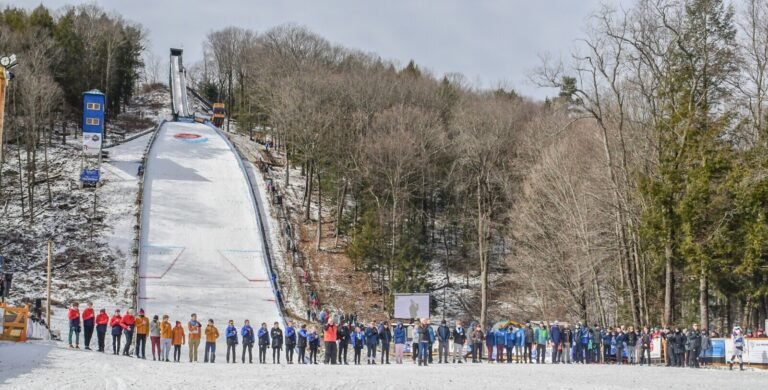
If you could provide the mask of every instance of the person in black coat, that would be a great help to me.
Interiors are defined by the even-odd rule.
[[[684,367],[685,358],[684,360],[685,351],[686,337],[679,327],[675,329],[675,335],[674,342],[675,340],[674,350],[676,355],[675,362],[677,367]]]
[[[664,329],[664,335],[666,342],[666,366],[671,367],[676,366],[676,358],[677,356],[675,352],[675,334],[672,330],[668,329]]]
[[[288,364],[293,364],[293,355],[296,344],[296,331],[293,325],[293,321],[289,320],[287,324],[285,335],[286,359]]]
[[[306,324],[302,324],[300,330],[296,333],[298,333],[297,340],[297,346],[298,354],[297,359],[299,364],[305,364],[305,360],[308,337],[308,333],[306,328]]]
[[[389,359],[390,345],[392,341],[392,333],[388,322],[385,321],[381,326],[379,332],[379,339],[381,343],[381,364],[390,364]]]
[[[688,332],[687,337],[686,350],[688,354],[688,359],[687,366],[693,368],[699,368],[699,362],[698,358],[701,351],[701,334],[698,329],[698,325],[693,323],[692,329]]]
[[[350,341],[350,332],[349,327],[346,322],[342,322],[342,323],[337,329],[337,339],[339,343],[338,352],[338,360],[339,364],[343,364],[347,365],[347,359],[348,345]]]
[[[270,334],[267,328],[267,324],[262,322],[261,327],[258,331],[259,359],[259,364],[266,364],[266,351],[270,344]]]
[[[279,323],[275,322],[270,332],[271,344],[273,350],[272,359],[274,364],[280,364],[280,355],[283,345],[283,331],[279,327]]]

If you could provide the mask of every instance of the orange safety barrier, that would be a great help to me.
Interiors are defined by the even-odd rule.
[[[3,304],[0,304],[0,311],[3,315],[2,320],[3,322],[2,333],[0,333],[0,340],[10,341],[25,342],[27,339],[27,321],[29,317],[29,308],[26,304],[24,307],[14,307]]]

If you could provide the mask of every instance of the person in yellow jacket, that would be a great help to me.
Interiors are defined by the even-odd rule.
[[[198,347],[199,347],[202,330],[202,327],[201,323],[197,321],[197,315],[193,313],[190,320],[188,324],[189,362],[198,362]]]
[[[172,341],[172,327],[169,321],[169,316],[164,314],[160,327],[160,333],[161,348],[160,361],[164,361],[169,362],[169,357]]]
[[[211,363],[215,363],[215,355],[216,341],[219,336],[219,331],[214,325],[213,319],[209,319],[208,324],[205,330],[206,340],[204,359],[205,364],[209,362],[209,356]]]
[[[183,327],[180,321],[176,321],[176,324],[172,332],[172,343],[174,347],[174,362],[180,362],[181,351],[181,347],[186,341]]]
[[[135,318],[136,338],[136,358],[146,359],[145,353],[145,349],[147,337],[149,333],[150,327],[149,319],[145,315],[144,309],[139,309],[139,315]]]

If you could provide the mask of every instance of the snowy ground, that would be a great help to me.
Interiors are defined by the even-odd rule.
[[[222,352],[217,353],[217,364],[164,363],[65,349],[60,345],[47,343],[25,344],[0,343],[0,387],[11,389],[85,389],[90,388],[113,389],[151,388],[156,389],[176,388],[225,389],[255,388],[264,389],[336,389],[340,388],[413,389],[431,388],[446,389],[534,388],[539,389],[653,389],[736,389],[740,390],[765,389],[768,382],[768,371],[747,371],[743,372],[712,369],[695,370],[683,368],[613,366],[488,364],[438,365],[419,367],[409,362],[403,365],[349,366],[324,366],[226,364]]]
[[[168,314],[172,321],[180,320],[185,324],[191,313],[196,312],[201,320],[214,319],[222,335],[227,320],[233,319],[239,327],[247,317],[253,323],[281,321],[264,260],[264,246],[248,184],[234,152],[218,132],[204,124],[171,122],[163,126],[151,150],[145,176],[140,276],[139,306],[150,315]],[[221,351],[225,350],[223,336],[219,339]]]

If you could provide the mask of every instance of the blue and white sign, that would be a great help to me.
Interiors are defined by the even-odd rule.
[[[100,179],[100,173],[98,169],[85,169],[81,172],[80,179],[83,183],[94,184],[98,183]]]

